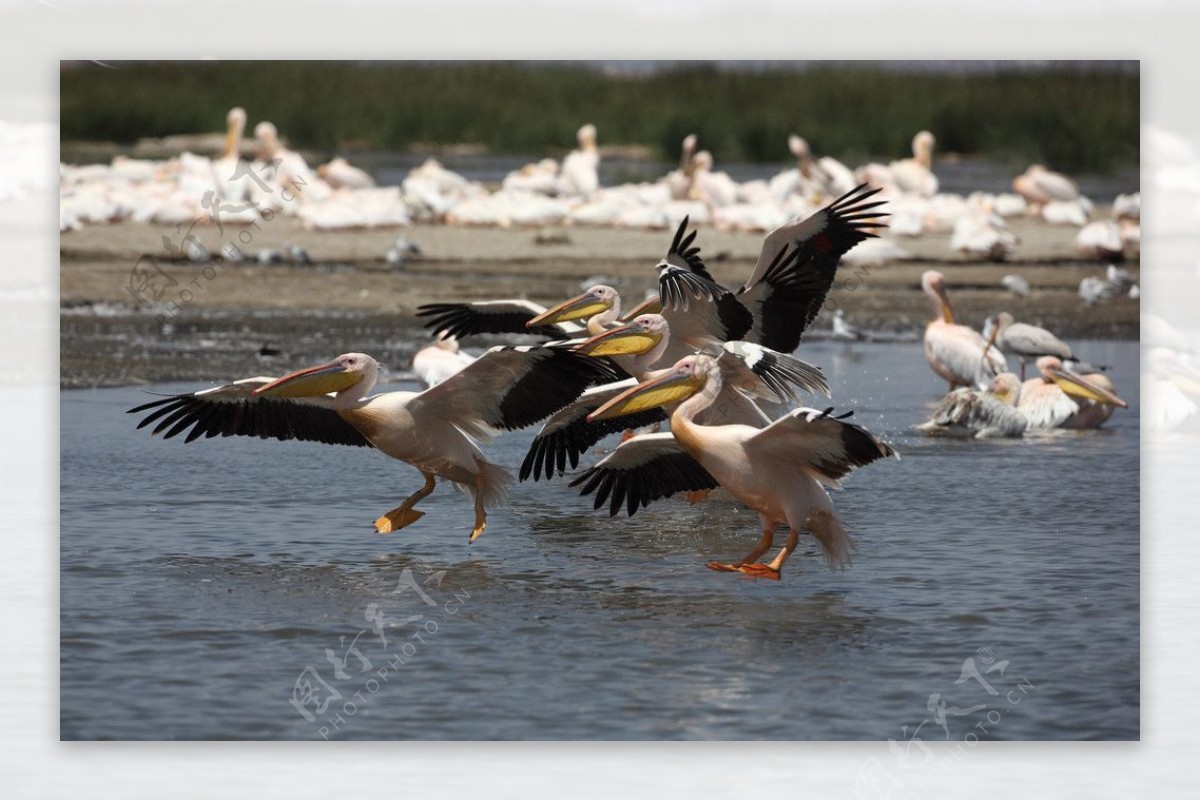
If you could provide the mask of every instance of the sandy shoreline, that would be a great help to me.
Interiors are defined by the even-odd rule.
[[[426,342],[412,311],[423,302],[518,297],[549,303],[577,293],[585,280],[612,283],[628,299],[640,299],[654,284],[653,266],[669,244],[670,232],[587,228],[555,228],[556,243],[539,244],[539,229],[501,229],[419,225],[402,232],[425,251],[400,271],[389,266],[382,257],[401,229],[336,232],[308,232],[294,219],[278,217],[253,229],[226,228],[222,240],[214,226],[193,231],[211,250],[240,236],[248,253],[298,242],[309,251],[313,265],[239,263],[219,266],[168,260],[162,237],[181,238],[175,227],[124,223],[64,233],[61,238],[61,360],[63,387],[116,385],[171,380],[205,380],[273,370],[253,365],[283,361],[280,366],[351,349],[390,355],[396,367]],[[950,252],[947,234],[896,240],[917,259],[884,266],[842,267],[828,306],[842,308],[856,325],[875,332],[917,337],[929,313],[918,287],[920,273],[933,266],[945,272],[958,319],[978,327],[986,315],[1007,309],[1020,319],[1049,327],[1067,338],[1138,338],[1139,303],[1122,298],[1087,309],[1075,292],[1082,277],[1103,274],[1104,264],[1079,261],[1072,250],[1076,229],[1017,219],[1009,223],[1022,242],[1014,260],[990,264]],[[701,229],[698,242],[715,277],[734,287],[750,273],[762,236]],[[175,285],[164,293],[160,304],[137,311],[128,289],[134,266],[143,255],[153,256]],[[1028,299],[1015,298],[999,285],[1002,275],[1021,273],[1035,289]],[[262,345],[283,351],[278,357],[259,357]],[[814,337],[829,325],[827,318],[813,328]],[[1138,263],[1124,265],[1138,275]]]

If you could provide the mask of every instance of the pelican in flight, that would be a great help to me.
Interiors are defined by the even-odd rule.
[[[670,324],[661,314],[645,314],[620,327],[603,332],[574,346],[576,351],[596,357],[610,357],[635,378],[586,390],[577,400],[549,418],[535,438],[520,468],[519,478],[540,480],[543,470],[547,479],[552,478],[556,469],[563,475],[568,460],[574,469],[581,454],[609,434],[665,421],[675,406],[649,408],[636,415],[610,419],[590,419],[587,415],[640,381],[652,380],[669,372],[669,368],[652,370],[669,346]],[[710,347],[724,381],[714,403],[698,414],[697,422],[708,425],[736,423],[759,429],[771,422],[755,400],[771,403],[798,401],[795,388],[829,397],[831,392],[820,369],[794,357],[750,342],[733,341]]]
[[[819,544],[831,569],[847,565],[854,544],[838,519],[825,487],[835,488],[852,469],[894,454],[891,448],[861,428],[829,415],[831,410],[795,409],[763,429],[740,425],[705,426],[695,421],[699,413],[714,403],[725,381],[720,367],[712,357],[701,354],[683,358],[661,377],[632,387],[589,415],[594,420],[635,413],[666,403],[679,403],[671,416],[671,432],[636,436],[572,482],[585,495],[596,493],[595,508],[600,508],[611,496],[610,513],[614,515],[624,505],[630,515],[650,501],[679,492],[724,488],[742,503],[759,513],[762,535],[754,549],[736,563],[708,562],[710,569],[778,580],[783,566],[797,546],[801,530],[808,530]],[[786,543],[769,563],[759,561],[771,546],[775,530],[784,524],[790,529]]]
[[[413,506],[434,491],[436,477],[454,483],[473,496],[475,515],[470,542],[482,534],[486,526],[486,509],[502,502],[513,479],[505,469],[487,460],[474,441],[486,442],[499,430],[517,429],[533,424],[575,399],[590,383],[614,379],[616,372],[605,360],[583,356],[563,347],[497,347],[431,389],[419,393],[403,391],[369,394],[377,382],[380,368],[375,359],[363,353],[345,353],[332,361],[274,379],[260,377],[241,380],[225,386],[159,399],[129,410],[130,414],[148,412],[137,428],[158,422],[152,432],[170,439],[190,428],[184,442],[206,437],[239,435],[375,448],[420,470],[425,484],[400,505],[375,520],[376,532],[387,533],[409,526],[424,515]]]
[[[1045,429],[1062,427],[1074,417],[1072,428],[1096,428],[1109,417],[1091,413],[1079,417],[1081,406],[1077,400],[1128,409],[1128,404],[1106,387],[1099,384],[1090,377],[1086,378],[1064,368],[1061,360],[1054,356],[1042,356],[1036,363],[1040,376],[1023,382],[1016,408],[1027,418],[1029,429]],[[1110,388],[1111,383],[1104,379]]]
[[[990,318],[985,325],[984,336],[988,338],[989,346],[994,344],[1003,354],[1016,356],[1020,361],[1021,370],[1020,379],[1025,381],[1026,362],[1048,355],[1055,356],[1064,361],[1074,361],[1074,357],[1069,346],[1049,331],[1043,328],[1028,324],[1015,322],[1013,315],[1008,312],[1001,312]]]
[[[1007,371],[1007,361],[1002,352],[986,341],[980,333],[969,327],[955,323],[953,313],[945,287],[945,277],[938,271],[927,271],[922,276],[922,288],[931,302],[934,318],[927,324],[924,337],[924,345],[926,357],[933,371],[948,382],[951,390],[959,386],[971,386],[986,387],[996,375]]]

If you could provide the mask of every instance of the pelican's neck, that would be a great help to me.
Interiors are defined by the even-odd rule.
[[[944,291],[940,289],[932,287],[926,290],[927,295],[930,301],[935,323],[939,319],[943,322],[950,325],[954,324],[954,319],[952,309],[948,298]]]
[[[586,328],[590,336],[596,336],[604,332],[617,321],[621,313],[621,305],[619,296],[613,299],[612,305],[604,311],[592,316],[586,324]]]
[[[338,409],[346,409],[355,408],[361,405],[377,383],[378,377],[378,366],[370,365],[364,371],[363,378],[358,382],[337,393],[334,397],[333,406]]]
[[[240,153],[241,140],[244,132],[244,121],[240,118],[234,117],[228,125],[225,145],[222,158],[237,158]]]
[[[699,429],[704,428],[694,422],[694,418],[701,412],[710,407],[722,389],[723,383],[719,370],[714,363],[708,374],[707,380],[703,389],[685,400],[675,409],[670,418],[671,430],[677,441],[690,453],[695,456],[705,451],[704,437]]]

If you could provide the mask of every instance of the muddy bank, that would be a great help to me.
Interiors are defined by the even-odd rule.
[[[394,230],[325,233],[305,231],[295,220],[280,217],[240,233],[247,254],[295,243],[307,249],[313,264],[226,263],[220,266],[168,260],[162,237],[178,241],[181,233],[172,227],[129,224],[98,226],[64,234],[61,240],[61,357],[63,386],[113,385],[177,379],[193,381],[279,371],[281,367],[350,350],[370,351],[397,369],[406,369],[412,353],[427,339],[412,314],[417,305],[431,301],[523,297],[546,303],[574,295],[584,283],[610,282],[627,298],[639,299],[655,284],[653,267],[669,241],[669,232],[604,229],[481,229],[421,225],[403,232],[424,251],[399,270],[382,258],[398,232]],[[1049,327],[1067,338],[1137,338],[1139,303],[1122,298],[1087,309],[1075,292],[1082,277],[1103,273],[1103,264],[1080,262],[1072,253],[1075,229],[1019,220],[1011,224],[1023,241],[1017,257],[1005,263],[985,263],[949,252],[948,235],[898,241],[916,259],[886,266],[845,266],[827,307],[841,308],[855,325],[889,338],[918,338],[929,312],[918,287],[920,274],[933,266],[946,274],[958,319],[978,327],[986,315],[1006,308],[1020,319]],[[748,275],[761,243],[761,235],[720,232],[702,228],[700,242],[715,277],[733,287]],[[132,269],[142,255],[154,256],[162,270],[160,302],[138,309],[129,291]],[[1000,277],[1015,271],[1035,288],[1030,298],[1016,298],[1000,286]],[[194,231],[211,250],[220,246],[216,228]],[[816,337],[828,329],[830,313],[811,332]],[[224,241],[236,240],[240,231],[227,226]],[[1137,275],[1138,264],[1125,265]]]

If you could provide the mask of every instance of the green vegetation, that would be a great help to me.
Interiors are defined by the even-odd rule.
[[[651,145],[667,160],[675,159],[681,138],[693,130],[718,161],[786,161],[786,135],[805,135],[817,155],[830,154],[850,162],[907,154],[912,134],[924,127],[938,135],[938,152],[990,157],[1019,167],[1036,160],[1066,171],[1100,172],[1137,164],[1139,148],[1139,75],[1097,66],[964,74],[885,71],[875,66],[832,65],[808,70],[722,70],[707,64],[686,64],[643,73],[607,74],[591,66],[496,62],[410,63],[252,62],[113,63],[114,69],[91,65],[65,67],[61,74],[62,139],[131,143],[142,137],[220,130],[228,107],[245,106],[252,124],[269,118],[292,145],[325,150],[344,148],[402,150],[429,144],[479,143],[495,153],[558,154],[573,146],[576,127],[589,120],[598,126],[601,144]]]

